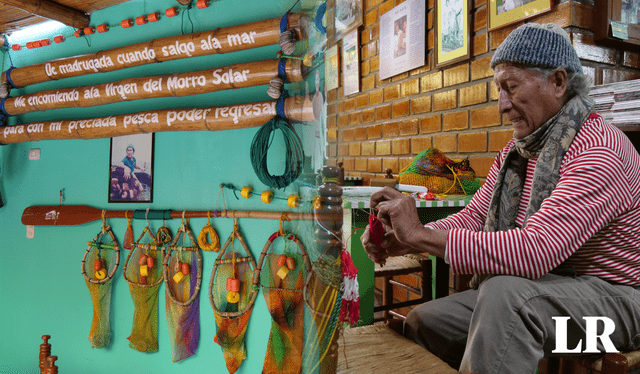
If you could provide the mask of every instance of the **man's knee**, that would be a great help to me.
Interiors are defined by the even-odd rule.
[[[427,302],[412,309],[406,317],[404,324],[403,332],[404,336],[413,340],[419,340],[425,334],[426,330],[430,324],[430,322],[434,317],[430,310]]]
[[[517,276],[503,275],[497,275],[489,278],[480,285],[478,297],[478,302],[495,308],[508,307],[521,304],[522,301],[533,296],[532,290],[534,286],[533,280]]]

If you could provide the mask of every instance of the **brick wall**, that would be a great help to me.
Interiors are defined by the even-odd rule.
[[[361,92],[345,97],[341,87],[328,92],[327,147],[329,166],[342,160],[346,175],[363,177],[366,183],[371,177],[382,177],[388,167],[395,175],[421,151],[433,146],[455,158],[469,157],[472,166],[480,178],[486,176],[496,154],[512,137],[512,127],[499,114],[497,108],[497,91],[492,84],[493,72],[489,64],[494,51],[510,32],[523,22],[487,33],[487,0],[473,0],[471,58],[467,61],[442,68],[434,68],[434,32],[433,28],[434,0],[428,0],[427,39],[428,53],[425,66],[384,80],[379,79],[379,17],[405,0],[363,0],[365,20],[360,32],[361,54]],[[527,21],[542,23],[554,22],[567,30],[581,59],[584,71],[596,85],[631,79],[640,79],[640,53],[595,45],[593,37],[594,5],[572,1],[554,4],[553,10]],[[394,289],[394,300],[403,301],[412,296],[402,289]],[[395,278],[417,287],[419,283],[416,274]],[[453,278],[450,283],[451,290],[466,285],[468,279],[455,283]],[[376,280],[376,288],[381,289],[380,280]],[[404,308],[400,312],[405,315],[410,308]]]
[[[345,97],[341,87],[328,92],[327,147],[329,166],[342,161],[347,176],[362,176],[365,182],[373,177],[381,177],[388,167],[395,175],[412,161],[416,154],[429,147],[435,147],[455,158],[469,157],[472,166],[479,177],[485,177],[497,152],[512,138],[512,127],[499,114],[497,108],[497,92],[492,83],[493,72],[489,64],[494,51],[509,33],[523,22],[487,33],[487,0],[473,0],[471,58],[467,61],[442,68],[434,68],[434,0],[428,0],[427,39],[428,56],[424,66],[385,80],[379,80],[379,22],[380,16],[405,0],[364,0],[364,23],[360,31],[361,55],[361,92]],[[640,53],[625,51],[594,44],[593,35],[593,5],[572,1],[555,4],[551,11],[527,21],[543,23],[554,22],[567,30],[582,61],[585,73],[597,84],[640,78]]]

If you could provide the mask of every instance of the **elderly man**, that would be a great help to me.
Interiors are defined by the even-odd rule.
[[[534,373],[540,358],[569,350],[580,352],[590,347],[586,334],[588,322],[582,317],[608,317],[606,332],[599,322],[597,350],[640,350],[640,156],[626,136],[593,111],[594,103],[587,96],[588,88],[577,54],[564,30],[555,25],[525,24],[512,32],[495,52],[491,62],[499,95],[499,110],[514,126],[514,137],[497,156],[484,185],[461,212],[425,226],[420,223],[413,199],[391,189],[383,189],[370,198],[386,231],[382,243],[372,243],[367,229],[361,240],[370,258],[379,261],[387,257],[411,253],[425,253],[445,258],[454,273],[478,274],[479,287],[420,305],[409,314],[404,326],[405,334],[463,373]]]

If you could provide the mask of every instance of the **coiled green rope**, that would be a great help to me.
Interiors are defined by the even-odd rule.
[[[278,189],[286,187],[295,181],[301,173],[304,157],[303,147],[301,140],[287,120],[278,114],[260,128],[253,138],[251,146],[251,162],[254,170],[261,182],[270,187]],[[279,176],[275,176],[269,173],[267,163],[267,156],[268,150],[272,143],[276,130],[280,130],[283,134],[286,150],[285,161],[285,170],[283,174]]]

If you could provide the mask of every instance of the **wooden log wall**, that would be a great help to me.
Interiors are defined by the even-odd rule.
[[[0,126],[0,144],[9,144],[41,140],[70,139],[92,139],[113,137],[134,134],[173,131],[214,131],[238,129],[261,126],[277,114],[276,100],[206,108],[168,109],[118,115],[89,119],[50,121],[9,126]],[[314,121],[313,103],[304,96],[286,97],[283,105],[285,118],[296,121]]]
[[[162,38],[89,54],[55,60],[18,68],[9,69],[0,75],[0,83],[8,82],[16,87],[22,87],[43,82],[101,72],[105,72],[165,61],[215,54],[226,53],[275,44],[279,44],[281,17],[267,20],[260,21],[202,32]],[[291,14],[288,18],[288,29],[296,31],[298,40],[302,39],[301,21],[302,14]]]
[[[272,78],[278,76],[279,59],[263,61],[237,64],[224,67],[185,73],[157,76],[131,78],[99,85],[42,91],[26,95],[7,98],[3,101],[2,110],[9,115],[17,115],[37,111],[43,111],[62,108],[87,107],[108,104],[118,102],[152,98],[193,95],[229,89],[241,88],[268,84]],[[290,82],[303,82],[302,64],[300,60],[287,59],[285,63],[285,70],[287,78]]]

